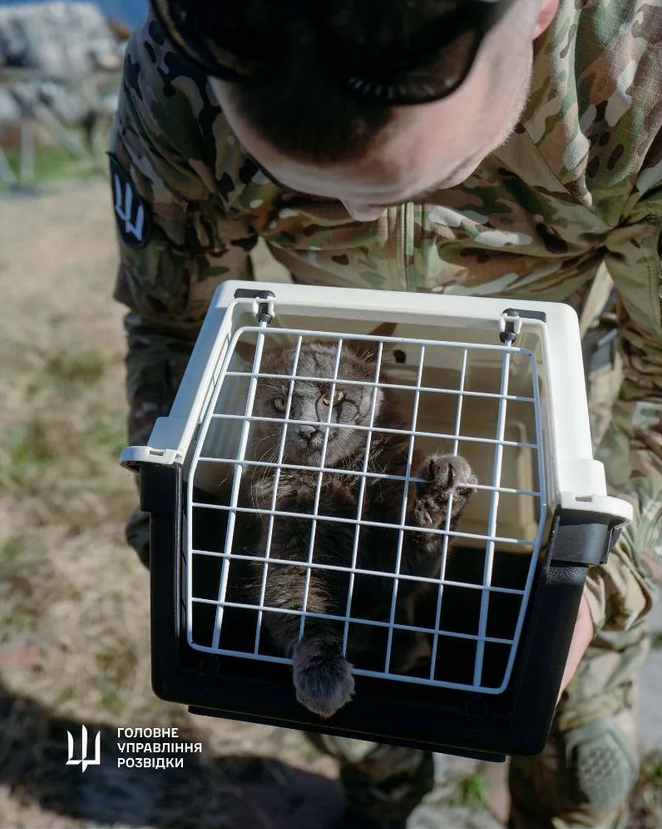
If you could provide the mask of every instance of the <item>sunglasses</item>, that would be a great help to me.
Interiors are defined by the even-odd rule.
[[[177,50],[209,75],[237,83],[258,83],[273,76],[299,46],[314,37],[317,58],[336,80],[362,99],[386,106],[421,104],[447,97],[460,87],[470,72],[483,39],[516,0],[358,0],[184,0],[151,0],[151,4],[167,35]]]

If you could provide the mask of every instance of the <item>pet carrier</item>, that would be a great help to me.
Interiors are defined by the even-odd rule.
[[[151,611],[153,687],[161,698],[187,704],[193,712],[498,760],[540,752],[547,738],[588,565],[602,563],[631,510],[627,502],[607,495],[602,464],[593,461],[577,317],[563,304],[271,284],[226,283],[217,290],[169,416],[157,421],[147,446],[125,448],[121,463],[140,473],[142,509],[151,515]],[[342,649],[353,664],[354,698],[325,720],[296,700],[291,659],[272,634],[286,624],[301,637],[321,619],[335,626]],[[452,492],[442,521],[432,531],[436,561],[432,571],[405,570],[402,551],[421,527],[412,526],[407,504],[430,483],[420,477],[421,458],[463,456],[473,469],[468,503],[459,521],[451,521]],[[395,541],[383,572],[361,559],[361,544],[377,527]],[[367,462],[370,444],[397,434],[406,450],[401,468]],[[342,601],[325,613],[313,608],[311,584],[327,577],[342,581]],[[380,518],[367,506],[375,487],[387,480],[401,488],[400,502]],[[389,585],[385,613],[363,615],[357,596],[373,578],[376,592]],[[298,605],[268,601],[295,566],[302,586]],[[335,460],[330,446],[341,432],[366,448],[352,464]],[[301,429],[318,434],[318,462],[288,453]],[[350,476],[357,496],[348,508],[329,508],[323,487],[343,488]],[[347,350],[364,356],[370,375],[352,379],[340,366]],[[320,415],[313,417],[299,406],[299,383],[318,388]],[[363,422],[340,416],[359,394],[370,402]],[[333,358],[312,373],[306,356],[323,343]],[[294,562],[273,539],[287,525],[285,540],[304,547]],[[316,495],[304,508],[297,505],[297,481],[311,481]],[[370,635],[370,659],[351,659],[352,643]],[[339,540],[331,558],[317,557],[321,538]],[[418,597],[409,615],[399,612],[413,583]],[[410,646],[419,654],[403,667],[393,654]],[[291,498],[279,499],[278,487],[286,479]],[[273,404],[269,411],[258,405],[266,390]],[[269,497],[258,498],[266,479],[272,483]]]

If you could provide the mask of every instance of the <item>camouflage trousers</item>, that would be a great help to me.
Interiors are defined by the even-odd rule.
[[[638,672],[648,649],[648,626],[643,621],[624,634],[601,634],[593,642],[558,706],[547,745],[539,756],[530,758],[514,757],[510,758],[509,785],[511,799],[509,825],[513,829],[560,829],[564,827],[592,827],[606,829],[626,827],[628,795],[638,775],[637,720]],[[443,764],[429,752],[329,736],[308,735],[313,744],[339,761],[341,782],[346,797],[356,812],[380,822],[408,820],[407,826],[416,829],[443,826],[435,820],[435,809],[449,805]]]
[[[636,736],[638,672],[649,648],[648,628],[645,619],[624,633],[602,632],[596,637],[558,706],[548,744],[538,757],[510,759],[509,775],[511,802],[510,826],[516,829],[557,829],[577,826],[603,828],[625,826],[627,796],[637,776],[639,763]],[[440,766],[430,752],[342,738],[309,735],[316,747],[339,760],[341,782],[347,799],[356,812],[377,821],[408,821],[410,827],[439,826],[433,818]],[[194,336],[188,338],[144,325],[139,317],[130,313],[125,320],[130,344],[127,365],[127,388],[130,405],[129,430],[131,444],[146,444],[156,417],[167,415],[193,346]],[[596,432],[604,431],[610,407],[607,400],[616,387],[610,375],[603,370],[591,389],[593,425]],[[147,566],[149,562],[148,516],[137,510],[127,524],[127,539]]]

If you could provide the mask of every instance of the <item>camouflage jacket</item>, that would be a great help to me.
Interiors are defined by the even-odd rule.
[[[637,515],[605,565],[589,572],[588,589],[594,622],[603,628],[624,629],[649,610],[660,574],[660,541],[662,506],[662,345],[660,283],[660,240],[662,213],[662,0],[582,2],[563,0],[554,25],[537,41],[532,91],[525,112],[511,138],[484,162],[464,184],[389,210],[379,220],[362,223],[351,219],[340,203],[286,191],[267,178],[232,133],[204,75],[175,55],[153,18],[134,34],[126,55],[123,91],[110,152],[151,210],[151,225],[143,227],[139,246],[120,240],[121,262],[115,296],[156,327],[189,336],[198,328],[219,279],[251,277],[249,252],[260,235],[297,281],[305,283],[562,301],[578,306],[601,262],[606,265],[619,291],[621,348],[626,376],[599,456],[605,463],[611,491],[631,498]]]

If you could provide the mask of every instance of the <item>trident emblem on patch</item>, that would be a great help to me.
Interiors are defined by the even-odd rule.
[[[148,241],[151,228],[149,208],[143,201],[133,182],[114,156],[110,156],[111,175],[113,194],[113,203],[116,222],[120,235],[125,243],[131,247],[140,248]]]
[[[84,772],[89,765],[100,765],[101,743],[101,731],[97,732],[94,744],[94,755],[92,759],[88,758],[88,734],[86,726],[82,724],[81,731],[81,754],[80,758],[74,758],[74,738],[71,732],[67,730],[68,742],[68,757],[66,765],[81,765],[81,771]]]

